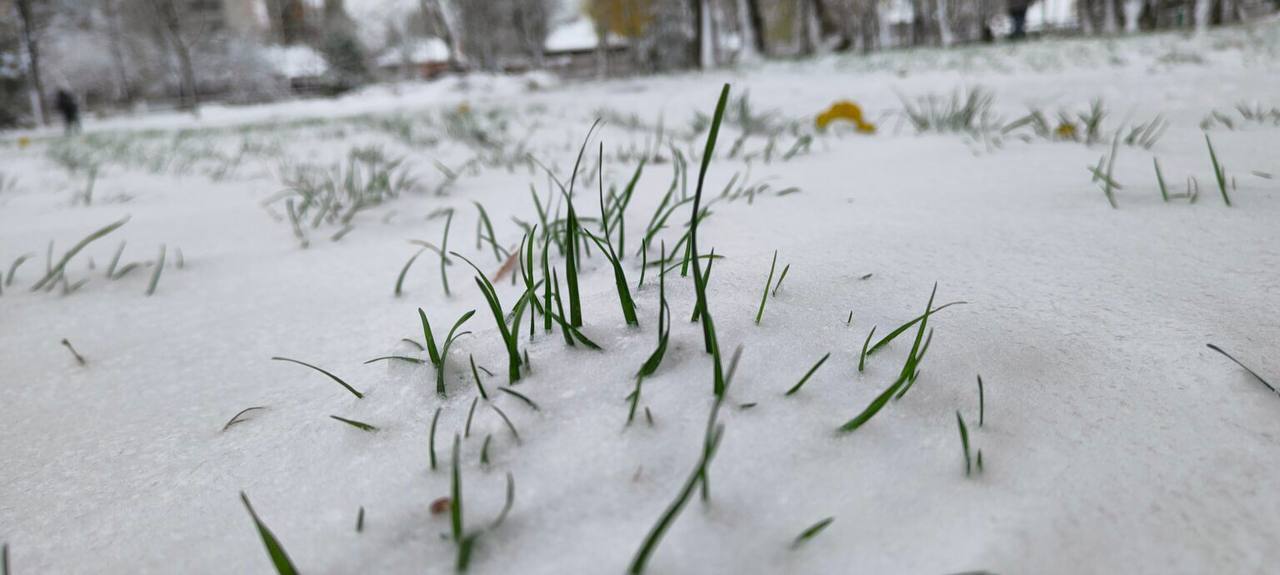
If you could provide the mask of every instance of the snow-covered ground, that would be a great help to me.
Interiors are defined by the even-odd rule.
[[[643,384],[637,420],[625,426],[634,376],[657,342],[658,268],[640,280],[639,241],[672,182],[678,155],[690,161],[690,197],[716,96],[730,82],[733,100],[708,174],[698,250],[717,254],[707,295],[724,355],[744,350],[718,417],[725,435],[708,468],[709,500],[695,493],[655,549],[650,573],[954,573],[1264,573],[1279,562],[1280,398],[1205,344],[1216,343],[1272,382],[1280,378],[1280,126],[1264,113],[1280,105],[1280,29],[1273,23],[1194,39],[1170,35],[840,57],[702,74],[559,85],[545,78],[474,78],[375,90],[342,99],[91,122],[70,142],[51,132],[0,135],[0,487],[0,532],[14,573],[268,573],[274,568],[238,493],[243,491],[301,571],[324,573],[447,573],[455,568],[450,516],[431,512],[431,502],[450,495],[451,446],[473,419],[460,451],[465,531],[477,534],[471,568],[476,573],[615,573],[623,571],[700,461],[713,395],[712,363],[692,314],[695,286],[675,268],[665,278],[673,325],[664,361]],[[529,187],[557,218],[552,183],[528,153],[565,180],[594,118],[606,120],[588,146],[575,197],[580,218],[598,218],[597,153],[604,143],[604,186],[622,188],[648,158],[626,214],[625,273],[638,309],[639,327],[625,326],[610,266],[594,246],[582,266],[583,333],[604,349],[567,348],[559,329],[518,337],[531,365],[513,389],[537,403],[537,411],[507,392],[506,350],[467,264],[455,257],[444,295],[437,253],[423,250],[394,296],[397,278],[421,241],[439,244],[452,208],[449,245],[495,276],[504,259],[476,241],[482,205],[504,250],[520,245],[523,222],[541,224]],[[417,176],[401,193],[340,223],[300,221],[304,250],[277,195],[295,170],[380,154]],[[935,333],[912,390],[853,433],[836,432],[894,382],[912,347],[913,328],[857,367],[869,330],[879,338],[923,312],[936,281],[936,304],[965,300],[930,317]],[[902,105],[977,87],[993,97],[989,113],[961,132],[916,133]],[[427,356],[401,339],[423,340],[419,306],[440,336],[466,310],[477,310],[446,357],[447,399],[437,398],[433,368],[375,356]],[[1116,210],[1088,169],[1111,155],[1112,134],[1160,117],[1169,124],[1151,148],[1120,141],[1112,168]],[[813,116],[842,98],[858,102],[880,129],[868,136],[843,125],[818,133]],[[1107,110],[1096,144],[1056,140],[1059,110],[1078,118],[1096,98]],[[48,266],[87,234],[128,216],[127,223],[74,256],[51,291],[31,291]],[[679,240],[691,213],[685,202],[649,246],[650,263]],[[786,279],[754,322],[774,252]],[[984,465],[966,477],[957,410]],[[294,358],[327,369],[366,395],[360,400],[322,374],[272,357]],[[1202,129],[1225,168],[1231,208],[1222,201]],[[1195,179],[1199,198],[1161,200],[1152,158],[1176,197]],[[1051,134],[1012,123],[1032,109],[1044,111]],[[497,290],[508,312],[524,290],[503,276]],[[791,545],[802,530],[829,516],[835,521],[804,544]],[[480,405],[468,358],[490,371]],[[783,395],[827,353],[830,357],[798,393]],[[515,501],[504,522],[489,530],[505,502],[509,473]],[[567,263],[553,246],[550,262],[564,282]],[[117,267],[114,281],[105,272],[122,241],[128,241]],[[375,425],[370,433],[335,420],[330,414]],[[1243,101],[1265,116],[1252,122],[1235,106]],[[438,407],[434,469],[429,430]],[[163,272],[147,296],[163,244]],[[981,416],[976,377],[986,384]]]

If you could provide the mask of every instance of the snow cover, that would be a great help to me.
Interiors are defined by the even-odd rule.
[[[401,65],[406,61],[417,64],[432,63],[439,63],[448,61],[449,55],[448,47],[442,40],[435,38],[416,39],[406,47],[389,51],[378,57],[376,63],[378,67],[388,67]]]
[[[321,76],[327,72],[328,66],[323,56],[313,48],[303,45],[294,45],[292,46],[269,46],[262,48],[262,55],[276,73],[286,78],[299,78]]]
[[[599,38],[596,32],[594,23],[587,16],[581,16],[558,25],[553,28],[544,43],[545,49],[550,52],[559,52],[589,50],[597,48],[599,44]],[[623,41],[610,35],[609,40],[610,45],[621,45]]]
[[[753,136],[730,158],[740,127],[732,109],[707,177],[708,201],[735,179],[771,187],[750,200],[717,200],[699,230],[699,249],[717,253],[708,296],[723,350],[744,349],[723,410],[724,440],[709,468],[710,499],[694,496],[655,551],[651,573],[1261,573],[1279,562],[1280,496],[1276,492],[1280,399],[1204,344],[1219,344],[1272,382],[1280,378],[1280,247],[1279,127],[1239,119],[1236,102],[1280,106],[1276,24],[1189,39],[1168,35],[835,57],[705,73],[556,86],[494,76],[379,88],[343,98],[94,122],[71,144],[50,132],[0,135],[0,268],[30,253],[0,297],[0,532],[14,573],[271,573],[272,566],[238,494],[243,490],[302,571],[316,573],[448,573],[455,559],[448,516],[432,515],[428,505],[449,492],[449,448],[477,394],[467,357],[490,370],[487,393],[519,429],[520,443],[482,401],[460,455],[466,527],[478,530],[500,512],[508,472],[515,480],[515,503],[505,523],[479,538],[471,570],[477,573],[621,573],[700,458],[712,393],[711,364],[691,314],[693,285],[674,270],[666,278],[673,322],[670,350],[641,395],[654,420],[623,427],[634,374],[655,345],[658,290],[652,268],[639,290],[638,237],[672,181],[671,150],[646,166],[627,214],[626,274],[637,300],[640,328],[624,326],[610,268],[594,249],[583,270],[584,332],[605,351],[566,348],[559,333],[520,336],[533,367],[515,388],[539,404],[537,412],[505,393],[505,357],[493,318],[461,260],[448,269],[452,296],[441,291],[438,260],[429,250],[409,269],[401,298],[392,289],[416,239],[439,243],[445,224],[433,211],[455,208],[449,244],[493,275],[500,263],[474,240],[480,201],[504,247],[520,244],[519,220],[537,221],[529,186],[545,199],[549,180],[539,170],[491,158],[523,148],[565,179],[589,124],[604,115],[605,185],[625,185],[660,122],[683,155],[697,154],[706,134],[685,138],[726,82],[755,109],[808,134],[812,116],[840,98],[856,100],[881,127],[873,137],[835,129],[784,161],[797,136],[783,129],[771,162],[762,160],[767,139]],[[1170,127],[1150,150],[1121,144],[1113,172],[1119,209],[1111,209],[1087,171],[1110,147],[1014,136],[918,135],[897,116],[901,100],[970,86],[987,87],[1006,122],[1029,109],[1084,111],[1095,97],[1107,105],[1107,131],[1162,115]],[[341,241],[323,224],[301,250],[278,203],[265,210],[288,164],[344,162],[349,149],[370,144],[405,158],[422,188],[358,215]],[[938,302],[965,301],[930,318],[935,335],[912,391],[851,435],[834,433],[892,382],[910,348],[911,331],[857,369],[859,349],[873,325],[878,337],[920,313],[936,281]],[[401,362],[361,363],[381,355],[420,355],[401,338],[422,339],[419,306],[440,334],[465,310],[477,310],[448,357],[448,400],[436,398],[431,370]],[[128,215],[129,223],[71,260],[69,281],[90,280],[71,294],[33,292],[51,239],[55,259],[88,232]],[[145,296],[151,267],[108,282],[102,272],[122,239],[128,242],[121,263],[153,261],[163,243],[169,256],[154,296]],[[1234,131],[1215,123],[1208,133],[1229,175],[1233,208],[1221,202],[1200,126],[1213,109],[1238,119]],[[74,201],[89,177],[65,170],[67,149],[104,157],[89,206]],[[753,322],[774,251],[791,270],[757,326]],[[955,417],[961,411],[985,471],[966,478]],[[1155,156],[1173,193],[1195,176],[1200,199],[1161,201],[1151,161]],[[358,400],[321,374],[270,357],[293,357],[332,371],[366,394]],[[596,182],[580,176],[576,202],[583,218],[596,215]],[[671,249],[689,215],[686,203],[659,236]],[[782,394],[827,352],[831,357],[797,395]],[[428,433],[437,407],[439,470],[429,470]],[[835,522],[794,550],[795,536],[825,516]],[[369,434],[328,418],[332,414],[377,425]],[[985,380],[985,422],[978,426],[977,374]],[[521,289],[500,280],[498,291],[508,309]],[[473,139],[469,124],[501,139],[496,148]],[[222,432],[231,416],[250,406],[267,406]],[[458,175],[438,196],[444,178],[436,160]],[[88,361],[78,367],[63,337]],[[478,463],[487,436],[490,465]],[[593,174],[595,139],[584,163]]]

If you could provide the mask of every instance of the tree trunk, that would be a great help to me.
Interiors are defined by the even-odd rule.
[[[1094,35],[1096,31],[1094,25],[1091,8],[1091,4],[1090,0],[1076,0],[1076,9],[1078,22],[1082,32],[1086,35],[1090,36]]]
[[[118,0],[103,0],[104,14],[107,20],[107,26],[109,45],[114,71],[117,77],[117,99],[127,104],[131,104],[133,96],[128,74],[127,61],[124,55],[122,46],[123,38],[120,23]]]
[[[755,26],[751,13],[752,0],[737,0],[737,13],[739,20],[739,25],[741,44],[737,60],[748,62],[756,60],[762,52],[758,41],[759,31]]]
[[[16,6],[22,26],[21,34],[22,38],[22,44],[25,49],[29,86],[29,91],[32,113],[40,124],[48,124],[48,118],[45,110],[44,89],[41,74],[37,27],[31,5],[31,0],[17,0]]]
[[[761,56],[768,56],[768,48],[765,33],[764,23],[758,0],[740,0],[740,5],[745,7],[745,25],[751,30],[751,38],[755,44],[755,49]]]
[[[710,16],[706,0],[691,0],[691,5],[694,23],[694,40],[692,48],[694,66],[704,69],[711,68],[710,55]]]
[[[200,103],[196,87],[194,70],[186,38],[183,37],[182,19],[173,0],[152,0],[152,5],[161,21],[165,36],[173,51],[178,63],[180,82],[179,107],[183,110],[197,112]]]
[[[816,43],[812,31],[811,21],[813,21],[813,0],[798,0],[799,4],[798,15],[796,19],[796,27],[799,44],[799,53],[804,56],[814,55]]]
[[[954,41],[953,34],[950,26],[948,6],[948,0],[936,0],[937,6],[936,13],[937,25],[940,42],[944,47],[948,47],[952,45]]]
[[[1124,26],[1125,33],[1129,34],[1136,33],[1139,28],[1138,23],[1143,7],[1143,0],[1124,0],[1123,8]]]
[[[1197,35],[1202,34],[1206,31],[1209,25],[1209,21],[1211,6],[1211,0],[1195,0],[1194,9],[1194,14],[1195,32]]]
[[[1110,35],[1118,32],[1117,19],[1116,4],[1118,0],[1102,0],[1104,3],[1104,18],[1103,29],[1106,34]]]

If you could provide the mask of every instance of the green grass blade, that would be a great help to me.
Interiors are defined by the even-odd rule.
[[[364,395],[335,375],[323,369],[301,361],[283,357],[276,356],[271,358],[272,360],[289,362],[301,365],[310,368],[327,376],[339,384],[349,392],[354,395],[359,399],[363,399]]]
[[[437,469],[437,459],[435,447],[435,440],[438,422],[442,407],[437,406],[433,416],[429,434],[429,457],[430,469],[434,471]]]
[[[376,432],[379,428],[373,425],[355,420],[349,419],[334,415],[329,415],[333,419],[342,422],[362,431],[369,432]]]
[[[1207,347],[1219,353],[1235,363],[1256,379],[1271,391],[1280,394],[1276,387],[1269,383],[1257,373],[1219,347],[1213,344],[1207,344]]]
[[[797,549],[806,542],[819,534],[834,521],[834,517],[828,517],[819,521],[813,525],[807,528],[794,539],[791,546],[792,549]]]
[[[540,411],[540,407],[532,400],[523,394],[507,387],[498,387],[499,391],[506,393],[518,399],[535,411]]]
[[[462,543],[464,536],[462,490],[460,462],[460,446],[461,440],[459,436],[455,434],[455,440],[453,444],[452,454],[451,493],[450,505],[452,538],[456,543]]]
[[[147,297],[155,294],[156,288],[160,283],[160,275],[161,271],[164,271],[164,243],[161,243],[160,248],[160,257],[157,257],[156,262],[156,269],[151,272],[151,283],[147,285]]]
[[[224,426],[221,430],[224,432],[234,425],[244,422],[245,420],[240,418],[246,414],[252,411],[267,409],[265,406],[255,406],[253,407],[245,408],[233,416]]]
[[[270,529],[264,524],[256,513],[245,493],[241,490],[240,495],[243,503],[254,522],[256,527],[278,575],[294,575],[298,573],[284,549]]]
[[[117,230],[128,222],[130,217],[126,217],[91,233],[82,239],[63,255],[61,259],[47,271],[46,275],[31,288],[32,292],[39,291],[62,274],[71,259],[91,243]]]
[[[481,397],[488,401],[489,398],[481,378],[475,364],[473,355],[469,355],[470,367],[479,392]]]
[[[770,270],[755,319],[755,324],[759,325],[762,319],[767,299],[769,295],[777,260],[777,250],[775,250],[773,254]]]
[[[1169,196],[1165,182],[1158,162],[1158,158],[1153,157],[1153,163],[1158,184],[1162,199],[1165,203],[1169,203]]]
[[[959,410],[955,413],[962,445],[965,464],[965,475],[970,477],[972,469],[969,440],[967,427]]]
[[[922,314],[904,324],[880,340],[869,349],[867,351],[865,355],[871,355],[892,341],[897,337],[923,319],[926,315]],[[964,301],[954,301],[932,309],[931,314],[935,314],[940,311],[954,305],[963,305],[969,303]]]
[[[1205,132],[1205,139],[1211,159],[1212,165],[1217,183],[1225,204],[1228,208],[1232,206],[1227,190],[1225,178],[1225,172],[1218,160],[1216,153],[1212,145],[1209,135]]]
[[[859,358],[858,370],[860,373],[864,371],[865,367],[865,361],[868,354],[868,346],[875,332],[876,327],[874,324],[866,339],[862,348]],[[850,312],[850,322],[852,317],[852,312]]]
[[[800,390],[803,386],[811,377],[825,362],[829,358],[831,354],[827,353],[810,368],[797,384],[796,384],[785,393],[786,397],[792,395]]]

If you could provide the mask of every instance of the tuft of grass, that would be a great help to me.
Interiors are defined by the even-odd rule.
[[[441,346],[437,346],[436,340],[426,315],[422,308],[418,308],[419,317],[422,325],[428,356],[436,371],[436,378],[437,394],[441,397],[447,397],[445,385],[445,367],[449,349],[458,338],[471,332],[464,332],[458,333],[458,329],[475,314],[475,310],[470,310],[463,314],[452,326]]]
[[[310,368],[327,376],[344,388],[359,399],[361,399],[365,396],[343,380],[337,376],[323,369],[301,361],[283,357],[276,356],[271,358],[272,360],[290,362]]]
[[[972,469],[972,465],[968,432],[967,427],[959,410],[956,410],[956,418],[963,450],[965,465],[965,475],[970,477]]]
[[[68,339],[64,338],[61,341],[61,345],[67,348],[74,358],[78,365],[83,366],[87,366],[87,360],[77,352]]]
[[[831,354],[827,353],[812,366],[800,380],[800,381],[791,388],[785,393],[786,397],[792,395],[800,390],[803,386],[811,377],[825,362],[829,358]]]
[[[245,408],[233,416],[224,426],[221,431],[224,432],[234,425],[247,421],[241,417],[252,411],[267,409],[265,406],[255,406],[253,407]]]
[[[295,575],[299,572],[294,566],[284,549],[270,529],[264,524],[256,513],[245,493],[241,490],[240,494],[243,504],[253,520],[266,549],[278,575]]]
[[[834,521],[835,517],[827,517],[810,526],[800,533],[792,542],[791,547],[793,550],[798,548],[805,543],[816,536],[824,530]]]
[[[158,285],[164,267],[166,252],[166,248],[164,244],[161,244],[159,251],[159,255],[150,280],[146,293],[147,297],[154,294]]]
[[[842,433],[849,433],[855,431],[870,420],[881,410],[891,397],[898,393],[914,374],[918,359],[918,355],[929,317],[933,310],[932,304],[936,290],[936,283],[924,313],[920,318],[920,323],[913,346],[901,371],[895,382],[873,400],[863,411],[840,427],[838,431]]]
[[[631,575],[643,573],[648,561],[656,549],[662,538],[691,498],[695,490],[701,487],[704,501],[709,497],[709,486],[708,472],[710,464],[717,452],[724,435],[724,425],[717,422],[717,416],[723,401],[723,395],[717,395],[713,403],[698,463],[671,504],[667,508],[642,542],[627,571]],[[646,406],[646,416],[652,426],[652,417]],[[721,108],[727,95],[727,89],[722,93]],[[735,361],[740,356],[741,346],[734,356]],[[731,379],[725,381],[726,391]]]
[[[51,285],[63,276],[66,266],[72,258],[91,243],[115,231],[127,223],[131,217],[126,217],[93,232],[83,238],[62,256],[56,264],[50,266],[45,276],[34,285],[30,291],[34,292]]]
[[[1211,142],[1209,135],[1206,132],[1204,135],[1210,156],[1215,178],[1224,201],[1227,207],[1232,206],[1227,190],[1225,169],[1220,163]]]
[[[513,384],[520,379],[521,358],[518,347],[518,337],[507,326],[501,304],[496,291],[492,284],[480,269],[468,259],[455,252],[451,252],[454,256],[459,257],[474,268],[476,272],[475,282],[483,294],[495,319],[499,332],[508,352],[508,369],[509,383]]]
[[[506,393],[516,398],[535,411],[540,411],[540,407],[532,400],[523,394],[507,387],[498,387],[499,391]]]
[[[761,321],[772,284],[774,274],[777,260],[777,250],[775,250],[773,256],[770,269],[755,319],[755,324],[759,325]]]
[[[334,415],[329,415],[333,419],[339,421],[366,432],[376,432],[379,428],[373,425],[355,420],[349,419]]]
[[[1276,387],[1269,383],[1254,371],[1219,347],[1213,344],[1207,344],[1207,347],[1223,355],[1239,366],[1251,375],[1271,391],[1274,393],[1280,394]]]

